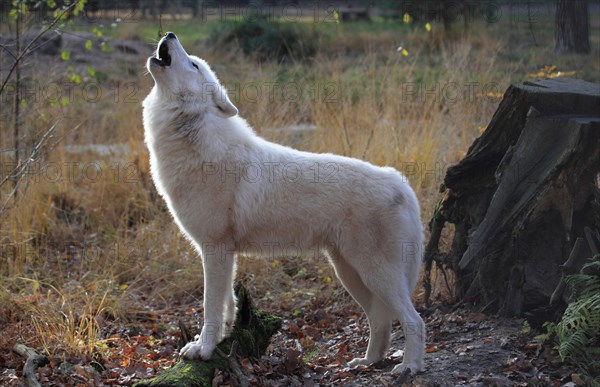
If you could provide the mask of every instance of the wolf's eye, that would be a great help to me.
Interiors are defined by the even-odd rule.
[[[198,71],[199,69],[199,68],[197,64],[193,62],[191,62],[192,66],[194,66]]]

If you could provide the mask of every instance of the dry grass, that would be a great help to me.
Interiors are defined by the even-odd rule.
[[[15,323],[21,328],[15,336],[4,340],[20,340],[42,346],[48,353],[91,354],[102,349],[103,327],[110,322],[134,320],[148,307],[161,308],[177,299],[199,303],[202,271],[199,258],[178,232],[149,178],[148,156],[143,143],[140,104],[112,100],[109,94],[95,105],[77,98],[65,107],[56,107],[43,100],[31,105],[23,119],[31,139],[61,117],[57,145],[48,152],[36,173],[30,174],[16,204],[0,218],[0,327]],[[556,58],[550,49],[529,47],[519,61],[512,60],[511,39],[527,40],[526,29],[499,36],[477,25],[469,40],[446,40],[437,25],[429,35],[422,28],[381,31],[377,34],[343,25],[327,32],[313,61],[285,65],[230,60],[239,52],[218,52],[201,43],[188,50],[203,55],[228,86],[241,113],[259,133],[271,140],[316,152],[331,152],[362,158],[379,165],[392,165],[406,174],[420,199],[424,224],[430,218],[446,168],[460,159],[495,111],[501,94],[511,82],[527,80],[527,74],[551,63],[573,66],[562,70],[576,70],[583,74],[592,74],[600,68],[597,58],[586,63],[579,58]],[[286,294],[291,286],[290,272],[309,264],[315,280],[328,282],[333,273],[324,260],[294,262],[275,260],[261,261],[245,258],[240,261],[240,277],[257,293]],[[127,151],[104,156],[93,150],[73,153],[69,145],[126,143]],[[141,72],[132,78],[139,88],[136,96],[140,102],[152,84]],[[301,124],[314,125],[314,129],[295,134],[279,129]],[[8,149],[12,139],[3,134],[0,149]],[[3,165],[10,163],[10,153],[0,153]],[[122,34],[133,38],[136,31],[129,26]],[[404,46],[410,52],[406,58],[396,49]],[[110,80],[120,79],[120,73],[110,74]],[[9,120],[1,131],[8,132]]]

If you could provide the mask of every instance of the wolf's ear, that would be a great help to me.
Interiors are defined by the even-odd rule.
[[[213,93],[213,99],[215,103],[217,108],[218,114],[224,118],[229,118],[234,116],[238,114],[238,110],[236,106],[232,103],[228,97],[226,90],[222,87],[217,87]]]

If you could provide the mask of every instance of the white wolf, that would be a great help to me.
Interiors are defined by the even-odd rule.
[[[147,67],[156,83],[143,103],[145,138],[150,154],[152,177],[179,227],[201,254],[204,272],[204,320],[201,334],[181,350],[182,357],[209,359],[218,343],[230,334],[236,313],[233,288],[236,254],[300,256],[316,250],[331,262],[340,281],[367,314],[370,330],[369,342],[365,357],[352,360],[349,366],[374,363],[384,358],[389,347],[393,319],[401,320],[406,340],[404,360],[391,371],[397,373],[409,368],[413,373],[423,370],[425,326],[410,300],[420,272],[423,236],[418,201],[406,178],[393,168],[375,166],[361,160],[334,155],[303,152],[269,142],[257,136],[242,118],[206,62],[194,56],[188,55],[174,34],[169,32],[160,40],[155,55],[148,59]]]

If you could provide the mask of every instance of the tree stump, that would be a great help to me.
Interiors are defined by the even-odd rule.
[[[211,386],[215,370],[227,370],[238,378],[243,377],[235,356],[254,357],[260,357],[266,350],[271,336],[281,328],[281,318],[256,309],[246,290],[242,285],[238,285],[235,290],[237,301],[237,316],[231,336],[219,344],[211,359],[207,361],[180,359],[173,367],[162,372],[153,379],[140,381],[135,384],[136,387],[176,387],[180,386],[201,387]]]
[[[486,311],[513,316],[547,308],[553,293],[561,280],[561,266],[568,258],[577,238],[585,236],[584,228],[600,229],[600,85],[578,80],[563,78],[545,80],[510,86],[486,130],[470,147],[464,159],[448,169],[441,190],[444,194],[430,222],[431,238],[425,250],[426,270],[430,273],[433,263],[453,270],[455,274],[455,292],[459,300],[478,303]],[[454,236],[449,251],[441,252],[438,246],[442,230],[449,223],[454,224]],[[575,265],[578,269],[592,253],[583,252]],[[428,277],[425,284],[427,300],[432,290]]]

